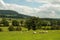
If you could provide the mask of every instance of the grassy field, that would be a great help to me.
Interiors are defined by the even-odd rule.
[[[48,30],[47,29],[48,33],[39,33],[39,31],[44,31],[42,30],[36,30],[37,33],[35,34],[34,35],[32,30],[29,31],[29,32],[22,30],[24,31],[14,31],[10,32],[6,30],[8,30],[7,27],[2,28],[4,27],[1,28],[5,31],[1,32],[0,33],[0,40],[60,40],[60,30]]]

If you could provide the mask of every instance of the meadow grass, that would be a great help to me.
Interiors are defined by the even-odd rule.
[[[35,34],[34,35],[32,30],[28,31],[28,32],[23,30],[21,31],[13,31],[9,32],[7,27],[3,27],[1,28],[5,31],[1,32],[0,33],[0,40],[60,40],[60,30],[48,30],[47,29],[48,33],[39,33],[39,31],[44,31],[42,30],[36,30],[37,33]]]

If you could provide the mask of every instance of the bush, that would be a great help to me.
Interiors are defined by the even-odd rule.
[[[15,28],[12,26],[11,26],[7,29],[10,31],[15,31]]]
[[[2,30],[2,28],[0,28],[0,33]]]
[[[17,31],[21,31],[23,29],[21,27],[17,27],[16,30]]]
[[[12,23],[13,26],[19,26],[19,22],[15,20],[13,20]]]
[[[31,27],[28,27],[28,31],[31,30]]]
[[[3,24],[5,25],[3,26],[9,26],[9,22],[7,21],[6,20]]]
[[[9,26],[9,22],[5,19],[2,19],[1,24],[2,22],[3,26]]]

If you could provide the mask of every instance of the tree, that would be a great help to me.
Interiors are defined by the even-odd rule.
[[[9,26],[8,30],[11,31],[15,31],[15,29],[12,25],[10,26]]]
[[[23,26],[23,21],[20,21],[20,25]]]
[[[41,22],[40,21],[36,23],[36,25],[37,29],[41,29],[42,27]]]
[[[47,27],[49,27],[49,25],[51,25],[50,21],[46,20],[43,20],[41,24],[42,25],[44,30],[51,29]]]
[[[28,32],[31,28],[31,24],[30,19],[28,20],[26,20],[25,24],[28,29]]]
[[[26,25],[29,31],[31,28],[32,30],[36,30],[36,28],[38,21],[39,18],[33,17],[27,20],[26,21]]]
[[[3,26],[9,26],[9,22],[5,19],[2,19],[1,24],[2,22]]]
[[[16,31],[21,31],[23,29],[21,27],[17,26]]]
[[[13,20],[12,23],[13,26],[19,26],[19,22],[15,20]]]
[[[58,27],[57,22],[58,21],[55,20],[51,21],[51,26],[52,24],[51,28],[52,30],[56,30]]]

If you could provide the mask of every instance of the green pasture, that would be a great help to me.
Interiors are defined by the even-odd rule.
[[[34,35],[32,30],[31,30],[27,32],[25,28],[24,27],[22,31],[11,31],[9,32],[7,27],[2,27],[3,32],[0,32],[0,40],[60,40],[60,30],[48,30],[47,29],[48,33],[38,33],[41,31],[46,31],[44,30],[36,30],[37,33],[35,34]]]

